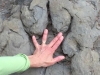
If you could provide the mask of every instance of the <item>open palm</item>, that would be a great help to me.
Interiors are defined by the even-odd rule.
[[[40,46],[36,40],[35,36],[32,37],[33,42],[36,48],[36,49],[33,54],[34,55],[29,56],[30,63],[31,65],[29,66],[34,67],[47,67],[52,65],[55,64],[55,63],[60,61],[64,59],[66,57],[62,56],[59,56],[55,58],[53,58],[53,55],[55,51],[61,43],[62,42],[64,37],[63,37],[61,32],[48,44],[46,45],[47,38],[48,32],[47,28],[46,30],[45,28],[42,40],[42,44]]]

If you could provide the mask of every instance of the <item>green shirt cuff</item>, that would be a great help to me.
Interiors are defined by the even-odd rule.
[[[22,72],[26,70],[30,67],[30,63],[28,57],[24,54],[20,54],[22,53],[19,54],[13,57],[18,57],[16,56],[24,58],[26,62],[23,64],[25,64],[21,70],[17,72]]]
[[[28,57],[24,54],[17,54],[19,55],[11,56],[6,56],[0,57],[0,75],[7,75],[18,72],[18,73],[21,72],[25,71],[26,70],[30,67],[30,63]]]

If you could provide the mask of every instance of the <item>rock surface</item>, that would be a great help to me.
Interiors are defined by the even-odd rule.
[[[66,51],[68,55],[69,54],[73,54],[71,55],[75,54],[75,50],[76,52],[79,48],[80,50],[85,47],[89,48],[93,48],[93,45],[96,40],[100,34],[100,29],[99,31],[97,27],[99,27],[98,25],[99,21],[97,19],[98,11],[99,7],[96,6],[98,6],[97,2],[100,0],[92,1],[93,0],[88,1],[86,0],[82,1],[80,0],[74,1],[69,1],[67,0],[68,1],[64,0],[66,2],[66,5],[65,6],[68,11],[69,11],[73,18],[71,25],[72,27],[71,26],[71,31],[66,38],[64,43],[63,46],[63,50],[66,55]],[[95,7],[93,4],[91,3],[95,3]],[[64,45],[66,44],[69,46]],[[70,35],[70,39],[69,37]],[[70,44],[69,42],[70,40]],[[70,46],[70,50],[69,48]],[[92,15],[93,14],[95,15]]]
[[[46,71],[45,75],[70,75],[70,71],[69,68],[70,70],[69,66],[67,66],[69,67],[65,66],[65,64],[61,63],[63,64],[56,64],[52,66],[47,68]]]
[[[60,1],[62,0],[49,0],[50,4],[50,11],[52,22],[52,26],[53,24],[54,31],[59,32],[66,32],[68,29],[71,22],[71,16],[67,10],[64,6],[62,2]]]
[[[23,53],[27,55],[31,55],[34,51],[35,49],[33,44],[32,43],[31,36],[35,34],[38,41],[40,45],[41,43],[41,42],[43,31],[46,27],[49,31],[48,40],[47,39],[47,44],[56,36],[58,32],[63,32],[64,36],[65,36],[64,40],[60,46],[56,51],[54,54],[54,58],[55,57],[59,55],[63,55],[67,58],[66,59],[52,66],[45,68],[31,68],[24,72],[17,74],[11,74],[14,75],[99,75],[100,73],[100,60],[99,62],[100,54],[100,0],[0,0],[0,56],[4,56],[15,55],[19,53]]]
[[[32,35],[33,34],[42,35],[44,29],[47,27],[48,21],[47,6],[46,8],[47,2],[47,0],[41,0],[43,1],[39,0],[33,0],[30,5],[30,7],[28,6],[22,6],[21,13],[22,11],[21,18],[21,19],[27,32]]]
[[[89,49],[84,49],[84,50],[80,52],[80,53],[75,55],[72,60],[72,67],[71,65],[72,69],[72,75],[99,75],[100,73],[100,67],[99,56],[97,52],[93,51],[92,51]]]
[[[14,55],[19,53],[23,53],[28,55],[32,54],[33,51],[31,50],[35,50],[34,49],[31,42],[30,41],[28,36],[25,32],[21,21],[20,18],[20,13],[19,12],[20,6],[19,5],[17,6],[13,6],[13,10],[11,11],[13,15],[10,17],[9,18],[9,19],[2,21],[1,22],[0,27],[1,25],[1,29],[0,30],[1,30],[0,39],[0,52],[1,54],[0,55]]]

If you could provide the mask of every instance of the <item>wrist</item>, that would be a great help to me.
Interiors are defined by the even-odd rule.
[[[31,55],[29,56],[28,57],[30,63],[30,67],[34,66],[32,65],[33,63],[32,64],[33,58],[33,56]]]
[[[28,56],[30,63],[30,67],[41,67],[39,62],[37,60],[36,56],[32,55],[31,55],[29,56]]]

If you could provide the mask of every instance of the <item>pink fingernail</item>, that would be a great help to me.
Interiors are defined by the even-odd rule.
[[[59,36],[63,35],[62,34],[61,31],[58,35]]]
[[[63,40],[64,37],[62,35],[60,39]]]
[[[32,37],[35,38],[34,34]]]
[[[64,56],[60,56],[61,59],[65,59],[65,57]]]

